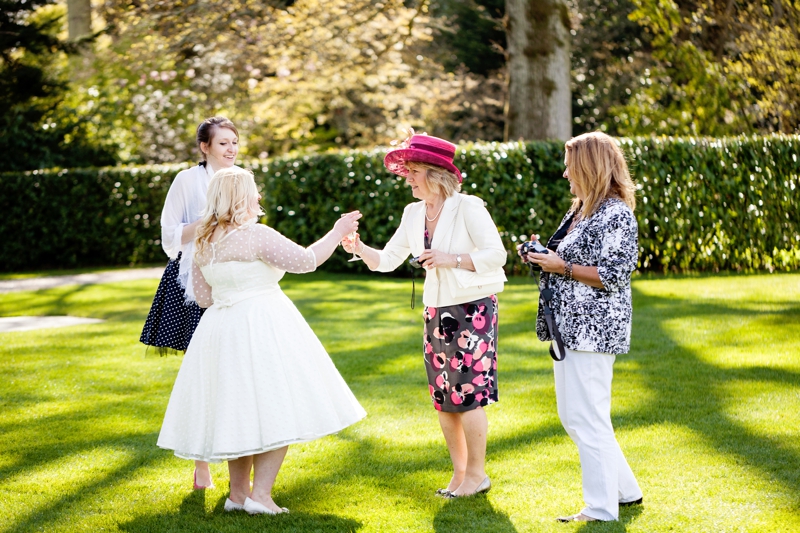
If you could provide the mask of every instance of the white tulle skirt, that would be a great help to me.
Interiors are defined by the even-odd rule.
[[[158,441],[158,447],[173,450],[176,456],[187,459],[218,462],[269,451],[291,444],[304,442],[335,433],[364,418],[366,413],[349,389],[320,342],[292,302],[277,288],[271,292],[248,298],[228,306],[215,305],[207,310],[194,333],[185,355],[171,395]]]

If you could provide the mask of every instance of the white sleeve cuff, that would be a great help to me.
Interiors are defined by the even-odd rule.
[[[178,254],[182,249],[182,237],[183,229],[187,224],[181,223],[171,229],[165,228],[162,234],[162,247],[169,257],[173,260],[177,258]]]

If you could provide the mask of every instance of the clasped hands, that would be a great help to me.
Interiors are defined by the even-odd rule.
[[[548,250],[548,254],[543,254],[531,252],[528,253],[527,256],[523,256],[520,250],[522,244],[517,245],[517,253],[525,263],[533,263],[541,267],[543,272],[551,272],[559,274],[563,274],[565,271],[566,262],[553,250]],[[531,235],[531,241],[539,241],[539,235]]]

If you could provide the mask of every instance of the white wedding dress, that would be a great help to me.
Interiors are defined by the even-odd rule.
[[[365,417],[366,413],[343,380],[321,343],[299,312],[277,284],[285,272],[301,273],[315,270],[316,262],[313,252],[296,244],[265,225],[250,224],[228,234],[196,256],[192,277],[196,299],[201,306],[208,308],[194,333],[185,355],[171,395],[158,441],[158,447],[172,450],[180,458],[217,462],[270,451],[290,444],[304,442],[335,433]]]

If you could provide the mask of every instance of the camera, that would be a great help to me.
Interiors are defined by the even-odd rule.
[[[520,248],[520,252],[525,260],[528,253],[533,252],[533,253],[548,254],[549,252],[547,248],[543,246],[539,241],[529,241],[522,243]],[[541,270],[540,266],[534,263],[529,263],[531,270]]]
[[[409,265],[416,269],[423,268],[424,264],[424,261],[419,261],[419,256],[410,259],[408,262]]]
[[[540,241],[530,241],[524,242],[521,246],[520,251],[524,256],[531,252],[545,254],[549,253],[548,249],[541,245]]]

